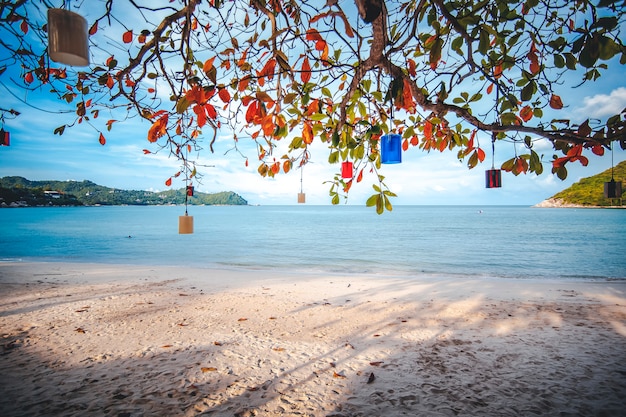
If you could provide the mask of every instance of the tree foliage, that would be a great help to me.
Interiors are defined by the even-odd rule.
[[[568,162],[587,163],[586,152],[602,155],[614,142],[626,149],[625,110],[604,120],[567,120],[553,115],[576,100],[571,91],[561,91],[564,79],[573,74],[583,83],[594,82],[610,68],[626,64],[626,47],[620,37],[626,5],[623,1],[599,0],[460,0],[371,0],[312,2],[278,0],[88,1],[80,4],[96,16],[90,23],[91,66],[70,69],[48,60],[45,15],[49,0],[20,0],[0,2],[1,45],[12,54],[0,63],[0,77],[27,90],[49,90],[60,99],[75,105],[75,118],[54,131],[61,135],[67,127],[86,122],[95,129],[98,141],[105,145],[107,131],[118,128],[118,119],[98,120],[100,112],[123,111],[124,118],[138,117],[148,120],[145,154],[167,151],[181,160],[181,170],[170,176],[192,179],[199,174],[192,155],[207,148],[212,152],[217,133],[231,135],[236,152],[241,140],[254,140],[258,151],[254,158],[260,175],[273,177],[309,163],[314,141],[328,146],[328,163],[354,162],[354,177],[330,179],[330,198],[335,204],[366,176],[373,180],[374,195],[366,202],[380,212],[391,208],[392,191],[387,188],[381,171],[380,136],[392,132],[402,134],[402,148],[417,147],[425,151],[452,151],[472,169],[485,160],[487,145],[504,143],[515,155],[500,167],[516,175],[529,172],[541,174],[546,163],[559,178],[566,178]],[[532,147],[538,139],[551,142],[555,155],[539,155]],[[240,152],[246,166],[251,157]]]

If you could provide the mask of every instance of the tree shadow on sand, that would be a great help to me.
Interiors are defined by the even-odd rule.
[[[369,292],[356,288],[326,299],[306,303],[264,287],[261,291],[237,294],[240,302],[227,309],[216,310],[221,294],[204,294],[171,286],[166,289],[181,296],[174,305],[164,305],[163,285],[155,293],[141,295],[153,302],[129,305],[132,311],[108,308],[106,315],[77,316],[53,328],[4,329],[1,339],[0,415],[7,416],[212,416],[268,416],[291,415],[346,417],[350,416],[545,415],[620,415],[626,407],[626,338],[615,329],[615,320],[624,324],[625,310],[584,299],[581,294],[565,294],[556,302],[512,302],[489,299],[479,290],[459,299],[455,282],[418,286],[410,282],[393,282]],[[50,345],[66,331],[84,330],[85,345],[106,332],[90,351]],[[127,328],[134,329],[138,348],[130,356],[115,353],[129,350],[109,345],[127,340]],[[149,320],[171,320],[170,332],[160,339],[151,333]],[[83,295],[76,305],[89,303],[92,311],[110,301],[96,293],[90,298]],[[58,303],[39,300],[43,308]],[[73,351],[90,353],[83,357],[72,356]]]

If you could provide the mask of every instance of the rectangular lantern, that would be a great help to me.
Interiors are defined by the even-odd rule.
[[[501,170],[499,169],[491,169],[485,171],[486,177],[486,188],[499,188],[502,186],[501,179]]]
[[[179,234],[192,234],[193,232],[193,216],[188,216],[190,215],[186,214],[183,216],[179,216]]]
[[[604,183],[604,194],[605,198],[621,198],[622,192],[622,183],[621,181],[617,182],[613,179],[611,181],[607,182]]]
[[[193,196],[194,194],[194,186],[187,186],[186,189],[186,195],[189,196]]]
[[[1,131],[0,129],[0,146],[10,146],[10,134],[9,132],[2,129]]]
[[[343,162],[342,163],[341,172],[342,178],[347,179],[351,179],[353,175],[353,163],[349,161],[345,161]]]
[[[297,200],[299,204],[304,204],[305,202],[305,193],[301,192],[302,193],[298,193],[298,197]]]
[[[387,135],[383,135],[380,140],[381,142],[381,162],[384,164],[395,164],[402,162],[401,134],[389,134]]]

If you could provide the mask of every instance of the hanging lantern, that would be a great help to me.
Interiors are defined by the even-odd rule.
[[[87,20],[76,13],[64,9],[50,8],[48,11],[48,50],[50,58],[54,61],[73,66],[89,66],[88,33]]]
[[[194,194],[194,186],[188,185],[186,188],[186,195],[189,196],[193,196]]]
[[[301,192],[298,194],[297,200],[299,204],[304,204],[306,199],[305,197],[305,193]]]
[[[0,131],[0,146],[10,146],[10,133],[8,132],[3,129],[1,130]]]
[[[617,182],[613,179],[611,181],[607,182],[604,183],[604,194],[605,198],[621,198],[622,192],[622,183],[621,181]]]
[[[386,135],[383,135],[380,140],[381,142],[381,162],[384,164],[394,164],[402,162],[401,135],[399,134],[390,134]]]
[[[501,170],[499,169],[491,169],[485,171],[486,177],[486,188],[499,188],[502,186],[501,179]]]
[[[347,179],[351,179],[353,175],[353,163],[349,161],[345,161],[343,162],[342,163],[341,172],[342,178]]]
[[[189,216],[187,213],[183,216],[179,216],[179,234],[192,234],[193,232],[193,216]]]

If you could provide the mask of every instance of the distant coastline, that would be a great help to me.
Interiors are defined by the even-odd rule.
[[[210,193],[194,192],[193,187],[188,193],[187,189],[169,190],[158,192],[135,190],[123,190],[99,185],[90,181],[58,181],[54,180],[32,181],[22,177],[14,176],[0,178],[0,208],[41,207],[103,206],[153,206],[184,205],[248,205],[247,201],[235,192],[229,191]]]
[[[596,209],[626,209],[626,206],[609,206],[587,205],[570,203],[561,199],[552,197],[541,202],[531,207],[538,208],[573,208]]]

